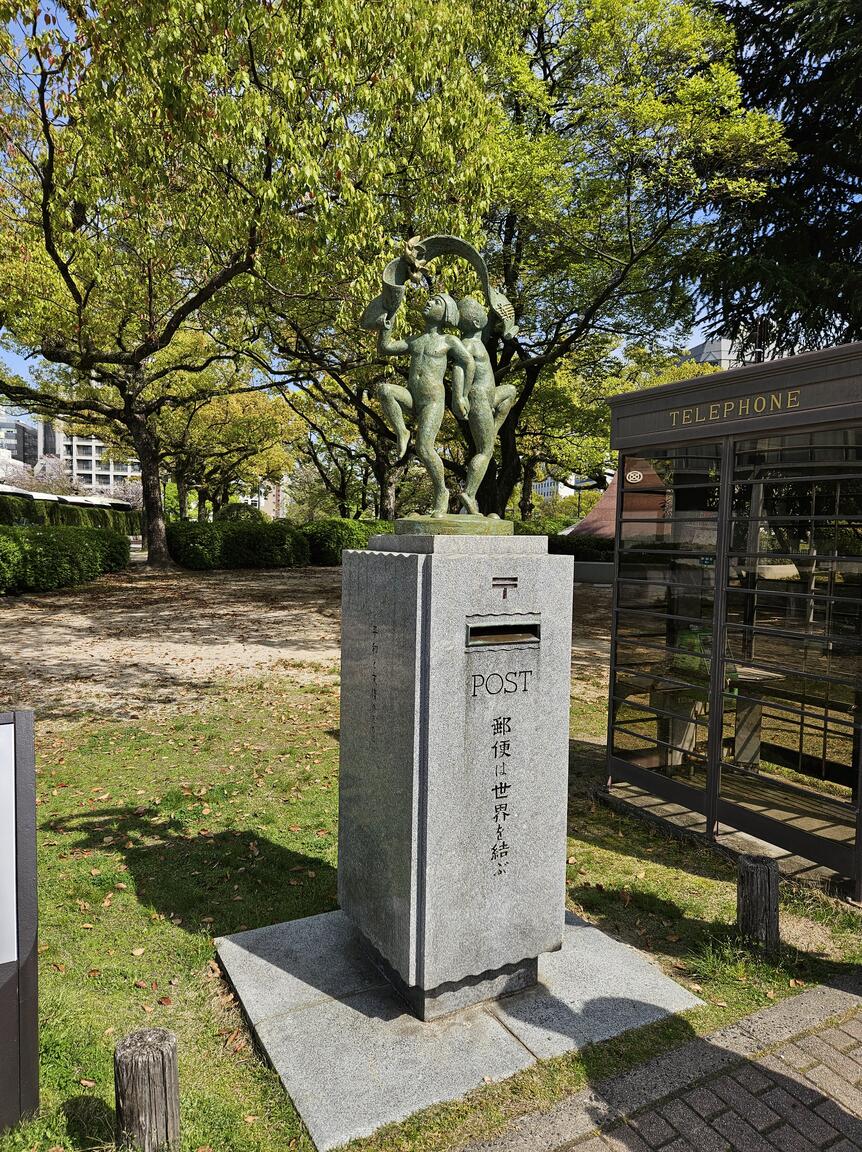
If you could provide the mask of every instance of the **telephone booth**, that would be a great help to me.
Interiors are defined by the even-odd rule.
[[[612,399],[612,442],[619,456],[608,754],[609,787],[623,783],[702,815],[711,838],[722,825],[747,833],[836,872],[848,881],[855,900],[862,900],[862,817],[860,813],[862,734],[862,343],[755,365]]]

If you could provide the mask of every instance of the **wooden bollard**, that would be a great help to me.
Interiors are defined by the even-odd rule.
[[[120,1149],[133,1149],[137,1152],[157,1152],[179,1146],[179,1082],[176,1036],[165,1029],[145,1029],[129,1034],[116,1045],[115,1056],[116,1142]]]
[[[767,956],[776,956],[780,946],[779,917],[779,871],[777,861],[770,857],[759,855],[740,855],[738,862],[737,895],[737,926],[741,937],[762,949]]]

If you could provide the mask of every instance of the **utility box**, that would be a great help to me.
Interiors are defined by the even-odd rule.
[[[37,930],[37,904],[35,834],[35,766],[33,713],[28,711],[0,712],[0,1132],[38,1109]]]
[[[568,557],[547,555],[547,537],[397,535],[373,537],[369,549],[344,553],[343,584],[339,860],[339,900],[377,961],[420,1018],[429,1019],[536,983],[538,955],[561,948],[564,922],[569,698],[573,561]]]

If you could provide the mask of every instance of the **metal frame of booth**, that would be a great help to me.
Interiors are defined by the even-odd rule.
[[[837,872],[848,880],[853,897],[862,901],[862,359],[860,343],[723,372],[611,399],[613,447],[621,452],[617,504],[607,783],[624,782],[704,816],[711,839],[721,823]]]
[[[34,726],[32,711],[0,712],[0,1133],[39,1108],[37,992],[37,924]]]

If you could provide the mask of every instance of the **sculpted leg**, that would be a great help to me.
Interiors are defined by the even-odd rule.
[[[470,402],[469,422],[476,450],[468,465],[466,484],[460,498],[467,511],[473,514],[478,514],[479,510],[476,496],[485,474],[493,452],[495,434],[494,421],[490,406],[487,401],[483,402],[473,393]]]
[[[397,438],[397,459],[401,459],[405,455],[409,439],[409,432],[406,426],[403,414],[404,410],[413,411],[413,401],[410,392],[404,387],[389,383],[384,383],[379,386],[378,391],[381,407]]]
[[[516,399],[517,391],[514,385],[505,384],[496,388],[494,393],[493,406],[495,411],[494,426],[494,434],[498,433]]]
[[[445,473],[442,461],[435,448],[435,441],[442,422],[444,411],[444,400],[424,404],[416,415],[416,442],[415,451],[431,477],[434,490],[434,499],[433,516],[445,516],[448,511],[449,494],[445,481]]]

